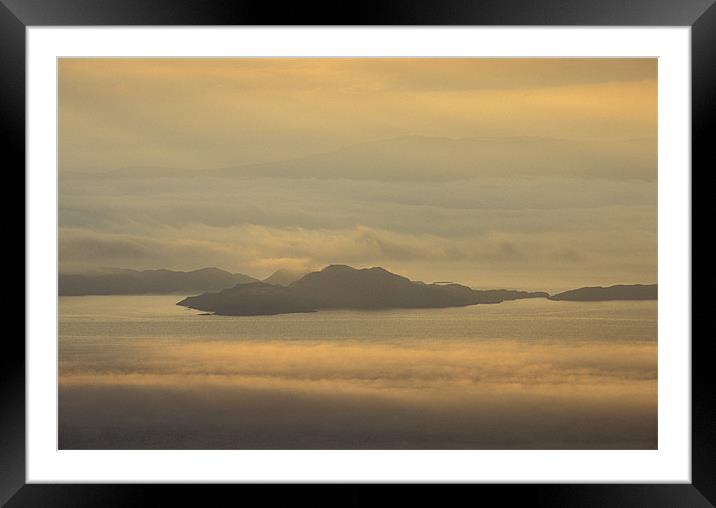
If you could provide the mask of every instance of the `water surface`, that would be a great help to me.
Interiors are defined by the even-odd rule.
[[[252,317],[207,316],[175,304],[181,295],[60,297],[59,447],[66,449],[441,449],[605,449],[657,448],[657,302],[556,302],[538,299],[446,309],[371,311],[321,311],[316,313]]]

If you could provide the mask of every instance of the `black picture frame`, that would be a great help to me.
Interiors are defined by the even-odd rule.
[[[32,26],[144,25],[458,25],[690,26],[692,49],[692,170],[709,171],[716,121],[716,7],[713,0],[503,0],[476,1],[462,0],[423,1],[411,0],[345,3],[303,2],[278,6],[271,2],[254,0],[0,0],[0,124],[6,175],[19,175],[25,164],[25,28]],[[263,486],[233,485],[95,485],[25,484],[25,347],[19,333],[6,333],[0,360],[0,425],[0,502],[10,507],[43,506],[133,506],[154,503],[153,499],[203,505],[221,504],[221,497],[239,502],[237,493],[261,495],[263,502],[276,500],[275,491]],[[711,392],[712,358],[707,354],[709,335],[692,339],[692,484],[472,485],[470,496],[477,500],[499,497],[500,505],[527,504],[553,507],[624,507],[629,506],[670,507],[704,507],[716,505],[716,399]],[[376,501],[378,497],[358,485],[322,487],[292,486],[291,501],[327,499],[333,504],[354,505]],[[444,494],[428,492],[421,488],[420,501],[445,502]]]

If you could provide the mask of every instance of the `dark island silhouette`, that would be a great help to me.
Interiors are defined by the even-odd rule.
[[[149,294],[196,293],[206,291],[215,291],[242,283],[255,282],[255,278],[239,273],[232,273],[216,268],[205,268],[187,272],[161,269],[157,270],[148,270],[114,269],[103,273],[89,274],[59,274],[58,284],[60,296]]]
[[[322,270],[309,273],[285,287],[259,282],[237,285],[231,288],[189,297],[176,304],[190,308],[220,315],[266,315],[311,312],[321,309],[346,309],[367,310],[413,308],[438,308],[497,303],[513,299],[547,297],[548,293],[505,290],[477,290],[455,283],[438,283],[428,284],[408,279],[379,267],[359,269],[344,265],[330,265]]]
[[[506,301],[529,298],[546,298],[557,301],[584,301],[656,300],[658,296],[658,284],[615,285],[608,287],[583,287],[552,295],[545,292],[532,292],[503,289],[478,290],[453,282],[426,283],[409,279],[379,267],[358,269],[345,265],[330,265],[322,270],[308,273],[283,269],[277,271],[262,281],[241,273],[233,273],[216,268],[205,268],[187,272],[162,269],[150,270],[112,269],[102,273],[84,274],[59,274],[59,296],[169,294],[199,294],[182,300],[176,304],[212,314],[246,316],[312,312],[322,309],[353,309],[357,310],[438,308],[500,303]]]
[[[636,284],[634,285],[616,285],[608,287],[585,287],[567,291],[550,296],[550,300],[567,301],[603,301],[626,300],[656,300],[658,297],[658,285],[654,284],[646,285]]]

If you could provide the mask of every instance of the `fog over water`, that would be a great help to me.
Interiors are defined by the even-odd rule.
[[[60,298],[59,448],[182,448],[249,449],[253,448],[428,449],[655,448],[657,444],[657,302],[557,302],[540,299],[445,309],[376,311],[321,311],[313,314],[246,317],[200,316],[195,311],[175,306],[176,296],[104,296]]]

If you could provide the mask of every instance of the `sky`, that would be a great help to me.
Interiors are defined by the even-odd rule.
[[[59,74],[60,271],[81,272],[115,267],[189,269],[214,266],[263,278],[279,268],[308,270],[339,262],[358,267],[379,266],[425,282],[450,280],[481,288],[496,287],[554,290],[590,285],[657,282],[657,63],[655,59],[255,59],[60,59]]]

